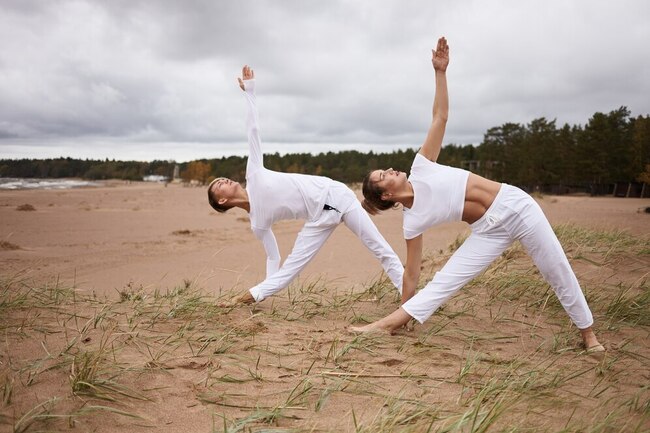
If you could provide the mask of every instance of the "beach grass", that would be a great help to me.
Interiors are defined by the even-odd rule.
[[[509,431],[514,432],[647,431],[650,426],[650,299],[648,239],[631,237],[624,232],[608,232],[563,225],[555,229],[583,285],[596,319],[596,331],[608,350],[602,359],[593,358],[582,349],[578,331],[570,322],[556,298],[519,245],[515,245],[424,324],[392,336],[352,335],[345,331],[346,325],[374,321],[398,308],[399,296],[384,274],[358,288],[333,290],[327,278],[294,282],[290,288],[259,305],[222,308],[208,290],[190,279],[169,290],[126,286],[110,297],[98,298],[86,289],[57,280],[34,282],[19,273],[0,276],[0,396],[0,431],[111,431],[118,424],[123,431],[173,430],[174,412],[190,411],[207,432],[472,432]],[[460,240],[446,249],[427,255],[420,286],[424,284],[455,249]],[[157,418],[153,413],[171,414],[168,418]]]

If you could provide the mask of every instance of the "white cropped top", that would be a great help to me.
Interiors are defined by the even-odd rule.
[[[410,175],[408,179],[414,188],[414,200],[411,208],[404,207],[403,228],[405,239],[411,239],[416,237],[432,226],[451,221],[460,221],[463,213],[467,180],[469,176],[469,171],[443,165],[431,161],[418,152],[413,162]]]

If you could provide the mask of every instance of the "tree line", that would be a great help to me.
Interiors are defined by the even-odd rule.
[[[584,126],[566,124],[558,128],[555,120],[535,119],[528,124],[508,123],[488,129],[479,145],[445,145],[438,160],[442,164],[468,169],[487,178],[519,186],[529,191],[535,190],[558,193],[585,191],[595,194],[610,193],[615,182],[650,182],[650,115],[633,117],[625,106],[607,113],[595,113]],[[141,180],[145,175],[161,175],[171,178],[177,164],[184,180],[194,180],[205,183],[218,176],[244,182],[247,157],[230,156],[216,159],[206,159],[183,163],[155,160],[150,162],[103,160],[81,160],[73,158],[0,160],[0,177],[47,178],[76,177],[94,180],[105,179]],[[346,151],[315,154],[301,153],[281,155],[277,153],[264,155],[264,163],[267,168],[279,171],[322,175],[347,183],[360,182],[368,171],[377,168],[392,168],[408,172],[417,148],[386,153]]]

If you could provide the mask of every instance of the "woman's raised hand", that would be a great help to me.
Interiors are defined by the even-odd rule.
[[[248,65],[244,65],[242,69],[242,77],[238,78],[240,89],[245,90],[244,84],[244,80],[247,80],[254,79],[254,72]]]
[[[432,62],[434,70],[444,72],[446,71],[449,61],[449,47],[445,37],[441,37],[438,41],[436,50],[432,50]]]

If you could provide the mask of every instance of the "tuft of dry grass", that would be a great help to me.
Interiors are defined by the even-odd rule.
[[[650,255],[650,238],[646,237],[636,237],[623,230],[594,230],[585,228],[572,224],[563,224],[553,228],[563,247],[573,253],[574,257],[578,258],[587,253],[596,253],[604,259],[608,259],[612,255]]]

